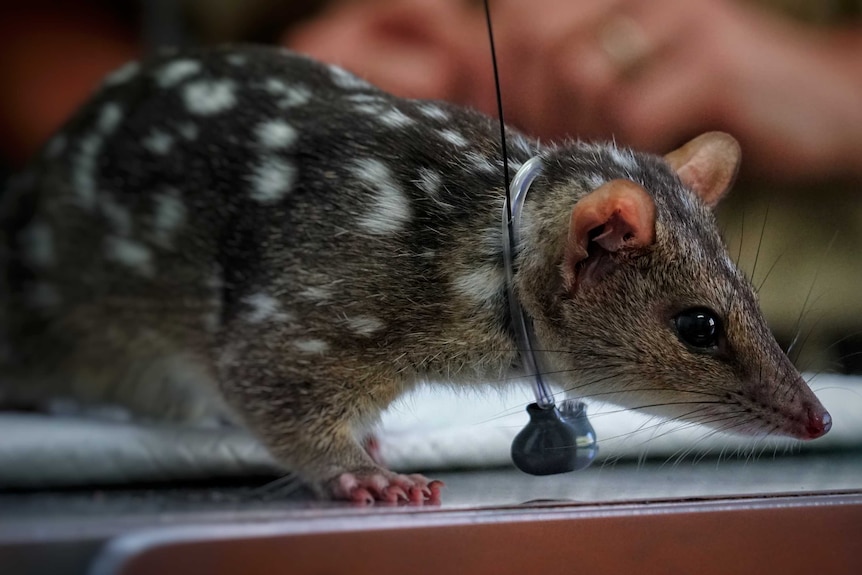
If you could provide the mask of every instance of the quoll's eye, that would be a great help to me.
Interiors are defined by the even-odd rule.
[[[722,333],[722,325],[716,313],[707,308],[692,308],[681,312],[674,319],[674,325],[681,341],[692,347],[707,350],[717,347]]]

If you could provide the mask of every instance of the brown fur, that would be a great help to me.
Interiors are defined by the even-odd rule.
[[[5,356],[0,387],[7,403],[36,402],[69,395],[83,403],[120,403],[142,417],[190,421],[239,419],[263,440],[276,458],[320,491],[340,497],[422,499],[432,490],[426,480],[397,477],[373,462],[357,440],[390,402],[422,380],[469,384],[503,379],[518,363],[505,295],[500,217],[504,201],[493,120],[445,104],[398,100],[338,71],[282,52],[238,47],[154,59],[123,84],[109,84],[77,115],[3,198],[0,339]],[[518,298],[535,325],[540,349],[561,383],[577,395],[597,395],[621,405],[737,431],[809,437],[822,432],[828,416],[769,334],[750,284],[730,262],[704,200],[714,206],[732,180],[738,158],[727,135],[706,135],[672,157],[676,172],[661,158],[591,143],[544,148],[511,131],[507,144],[515,164],[539,154],[546,167],[527,197],[515,279]],[[725,328],[721,345],[708,351],[687,348],[674,329],[674,316],[695,305],[715,311]],[[620,180],[641,199],[624,209],[611,206],[593,190]],[[221,82],[222,98],[192,104],[182,98],[191,82]],[[155,126],[170,138],[170,154],[145,145]],[[592,202],[599,217],[573,218],[573,211]],[[251,64],[238,69],[226,57],[241,51]],[[610,220],[619,226],[612,242],[602,231]],[[231,113],[212,112],[231,103]]]

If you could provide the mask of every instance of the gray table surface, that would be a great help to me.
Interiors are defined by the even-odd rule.
[[[116,537],[177,528],[277,524],[294,529],[322,520],[361,519],[364,512],[371,523],[387,519],[386,515],[412,511],[401,507],[362,510],[348,504],[315,501],[307,490],[263,477],[235,484],[181,486],[171,485],[55,491],[21,491],[0,493],[0,571],[7,573],[84,573],[107,541]],[[562,476],[530,477],[510,468],[437,473],[433,476],[446,482],[441,510],[470,511],[542,502],[614,503],[744,496],[748,495],[823,492],[862,492],[862,451],[836,451],[782,455],[764,454],[757,458],[689,461],[619,461]]]

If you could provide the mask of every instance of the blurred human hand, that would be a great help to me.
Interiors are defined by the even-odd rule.
[[[778,181],[840,176],[862,177],[862,66],[856,60],[862,36],[855,34],[847,42],[730,0],[495,0],[492,5],[506,121],[541,138],[610,139],[650,151],[664,152],[704,130],[719,129],[732,133],[744,146],[747,170]],[[287,45],[323,60],[339,63],[400,96],[444,99],[495,114],[493,79],[483,15],[476,5],[456,0],[387,0],[337,3],[324,16],[287,36]]]
[[[488,88],[493,88],[493,76],[484,28],[474,9],[458,1],[422,0],[366,0],[358,1],[336,2],[318,17],[302,25],[287,31],[282,40],[285,45],[320,60],[341,65],[386,90],[403,97],[442,99],[465,105],[475,104],[479,92],[486,93]],[[482,84],[483,90],[475,90],[476,84]]]
[[[615,137],[618,142],[657,152],[667,151],[695,134],[711,129],[724,129],[741,139],[750,168],[778,181],[828,175],[862,175],[857,158],[862,154],[862,67],[858,62],[858,47],[837,44],[825,35],[728,0],[543,0],[541,7],[516,0],[500,0],[495,7],[503,92],[507,103],[506,116],[538,135],[551,138],[573,134],[586,139]]]

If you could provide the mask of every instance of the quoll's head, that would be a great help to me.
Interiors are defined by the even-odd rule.
[[[775,341],[762,316],[753,287],[732,261],[718,233],[712,211],[735,180],[740,158],[740,145],[729,135],[715,132],[703,134],[663,158],[637,156],[638,177],[612,179],[583,195],[583,184],[572,181],[571,196],[579,198],[567,213],[567,224],[551,286],[535,287],[524,277],[517,279],[522,293],[544,289],[546,294],[533,300],[536,331],[548,365],[564,375],[562,383],[579,395],[589,395],[648,413],[700,423],[727,431],[751,434],[777,434],[811,440],[828,432],[832,419]]]

